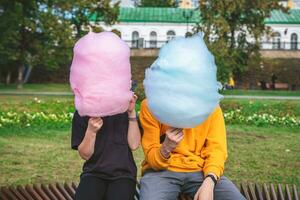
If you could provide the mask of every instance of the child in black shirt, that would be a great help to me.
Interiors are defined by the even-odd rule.
[[[83,166],[83,171],[81,175],[81,180],[76,192],[75,199],[80,200],[99,200],[103,199],[110,200],[132,200],[135,192],[136,178],[137,169],[133,158],[132,151],[138,148],[140,143],[140,132],[136,118],[135,105],[137,97],[135,95],[130,102],[127,112],[115,115],[100,118],[90,117],[82,117],[75,111],[72,123],[72,139],[71,143],[73,149],[78,150],[80,156],[86,161]]]

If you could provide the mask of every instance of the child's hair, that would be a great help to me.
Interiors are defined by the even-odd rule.
[[[120,31],[116,29],[112,29],[111,32],[115,33],[117,35],[121,38],[121,32]]]

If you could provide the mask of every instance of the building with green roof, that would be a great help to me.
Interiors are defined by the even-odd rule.
[[[169,8],[139,7],[121,7],[118,19],[118,23],[112,26],[106,26],[102,23],[101,25],[108,30],[116,29],[121,32],[122,39],[124,39],[133,48],[159,48],[167,41],[176,36],[184,36],[187,32],[191,32],[196,23],[201,23],[200,11],[197,9]],[[272,11],[271,16],[265,19],[266,25],[270,26],[274,32],[274,37],[268,40],[267,38],[261,38],[264,41],[263,48],[270,49],[290,49],[294,50],[300,48],[300,44],[298,48],[298,38],[300,34],[300,9],[291,9],[287,14],[280,11]],[[92,16],[90,21],[94,21],[94,17]]]

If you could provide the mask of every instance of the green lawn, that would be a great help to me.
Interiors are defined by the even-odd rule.
[[[41,127],[35,129],[31,128],[25,129],[1,129],[0,136],[0,169],[1,173],[0,180],[0,185],[13,185],[29,183],[46,183],[58,181],[74,181],[78,182],[79,175],[81,171],[82,161],[75,151],[70,149],[70,129],[50,130],[46,130]],[[277,128],[262,128],[252,127],[228,126],[228,144],[229,156],[225,171],[225,175],[237,182],[245,181],[258,182],[277,182],[293,184],[300,186],[300,176],[299,172],[300,164],[300,147],[299,143],[300,139],[300,135],[299,130],[295,129]],[[133,153],[138,167],[143,159],[143,154],[141,148]]]
[[[81,171],[82,161],[77,154],[77,152],[70,149],[70,122],[66,122],[61,126],[48,126],[48,124],[40,124],[30,127],[18,127],[16,126],[0,128],[0,185],[13,185],[29,183],[46,183],[60,181],[74,181],[78,182],[79,175]],[[229,157],[226,165],[225,174],[233,180],[239,182],[243,181],[274,182],[290,183],[297,184],[300,188],[300,130],[299,126],[292,127],[278,126],[265,126],[261,127],[249,126],[242,124],[227,124]],[[24,111],[31,112],[41,112],[50,113],[71,112],[74,110],[73,97],[48,97],[44,96],[36,98],[32,96],[0,96],[0,112],[13,111],[19,113]],[[280,116],[285,116],[286,114],[300,118],[300,101],[258,100],[246,100],[224,99],[221,103],[224,112],[228,112],[231,110],[242,110],[243,115],[249,115],[255,113],[268,113]],[[138,167],[143,159],[143,154],[141,148],[134,153]],[[137,107],[139,110],[139,103]]]

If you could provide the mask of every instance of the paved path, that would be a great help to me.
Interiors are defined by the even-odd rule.
[[[69,92],[22,92],[6,91],[2,91],[1,90],[0,95],[18,95],[37,96],[73,96],[73,93]],[[252,95],[254,96],[244,95],[225,95],[224,94],[225,98],[236,99],[265,99],[284,100],[300,100],[300,96],[258,96]]]
[[[21,97],[21,95],[28,96],[73,96],[73,93],[69,92],[22,92],[6,91],[2,91],[1,90],[0,95],[18,95],[16,96],[20,95]]]
[[[282,100],[300,100],[300,97],[298,96],[258,96],[252,95],[254,96],[244,95],[224,95],[226,99],[227,98],[242,99],[265,99]]]

